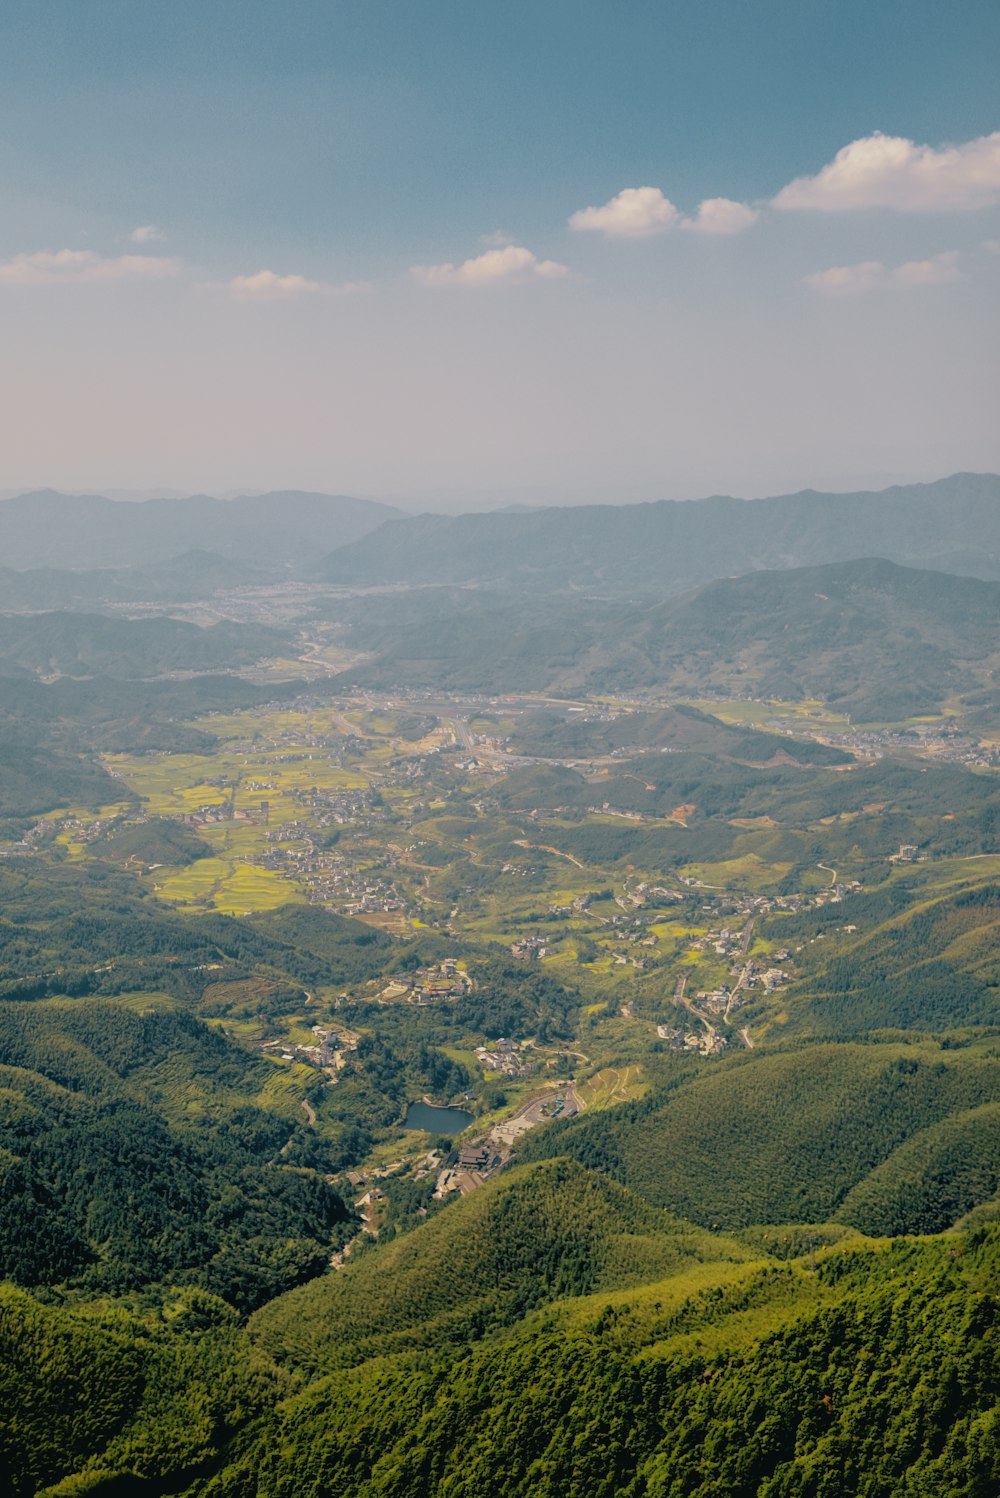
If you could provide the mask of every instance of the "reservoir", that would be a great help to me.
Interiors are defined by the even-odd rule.
[[[432,1134],[452,1135],[461,1132],[473,1122],[473,1115],[459,1108],[433,1106],[421,1101],[408,1104],[403,1127],[409,1129],[422,1130]]]

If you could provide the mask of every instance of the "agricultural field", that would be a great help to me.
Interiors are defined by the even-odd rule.
[[[350,1146],[355,1163],[413,1182],[427,1169],[428,1136],[401,1127],[406,1101],[423,1096],[476,1109],[468,1135],[481,1139],[564,1077],[583,1113],[601,1114],[642,1098],[665,1066],[708,1067],[814,1025],[812,996],[825,988],[830,962],[885,921],[899,890],[918,910],[997,876],[1000,856],[972,845],[981,779],[967,771],[937,771],[941,785],[922,779],[923,769],[797,749],[798,761],[772,747],[841,732],[846,724],[816,703],[714,705],[719,717],[636,714],[643,742],[616,754],[607,746],[631,737],[630,704],[595,701],[558,723],[551,700],[481,707],[456,699],[411,702],[360,695],[205,715],[189,725],[212,742],[208,753],[107,753],[102,760],[123,791],[96,814],[74,808],[45,820],[62,857],[74,866],[115,855],[122,875],[181,917],[236,916],[294,946],[314,940],[316,917],[345,918],[383,944],[343,965],[343,948],[301,988],[273,970],[207,982],[198,1010],[213,1029],[264,1057],[272,1074],[257,1106],[308,1117],[334,1162]],[[762,736],[778,705],[802,738]],[[955,963],[979,961],[976,933],[952,944]],[[522,753],[538,712],[536,739],[572,760]],[[488,1047],[511,1033],[522,1048],[501,1065]],[[681,735],[666,753],[659,732]]]

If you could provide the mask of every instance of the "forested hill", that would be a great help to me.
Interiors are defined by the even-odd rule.
[[[820,697],[859,720],[904,717],[934,710],[952,693],[989,687],[999,657],[1000,583],[900,566],[882,559],[870,558],[821,566],[753,573],[712,583],[687,598],[672,600],[637,617],[628,634],[623,666],[632,685],[656,686],[666,677],[726,690],[743,678],[759,695],[790,698]],[[599,654],[595,651],[594,676],[600,681]]]
[[[484,589],[428,589],[362,606],[350,642],[377,654],[374,663],[352,670],[351,679],[379,685],[431,685],[462,690],[554,689],[565,691],[669,690],[695,695],[718,691],[790,698],[820,697],[860,721],[904,717],[934,710],[955,693],[990,692],[996,670],[1000,583],[899,566],[886,560],[871,558],[812,567],[760,572],[721,580],[647,608],[561,596],[524,599]]]
[[[718,495],[695,503],[664,501],[642,505],[551,508],[537,511],[419,517],[393,520],[359,541],[341,547],[323,563],[322,577],[337,584],[502,583],[521,587],[574,588],[609,596],[660,598],[717,578],[768,568],[795,567],[876,555],[909,565],[989,578],[1000,578],[1000,476],[959,474],[933,483],[842,495],[808,492],[748,502]]]
[[[1000,1283],[1000,1233],[995,1225],[922,1241],[873,1242],[835,1227],[771,1232],[769,1248],[693,1231],[635,1197],[559,1163],[494,1185],[453,1212],[471,1221],[471,1245],[456,1238],[454,1263],[433,1253],[444,1248],[441,1219],[336,1278],[278,1299],[243,1332],[226,1305],[200,1289],[177,1287],[155,1311],[142,1302],[77,1304],[7,1286],[0,1293],[0,1382],[6,1416],[0,1478],[11,1495],[148,1492],[198,1498],[444,1498],[674,1498],[929,1498],[989,1498],[998,1483],[996,1394],[1000,1369],[996,1316]],[[336,1344],[383,1343],[386,1320],[400,1347],[359,1364]],[[566,1260],[558,1255],[561,1200],[569,1194]],[[532,1215],[539,1219],[544,1251],[532,1253]],[[363,1284],[372,1299],[353,1302],[346,1287]],[[302,1385],[295,1368],[326,1370]],[[528,1311],[511,1327],[509,1310]]]
[[[85,677],[100,675],[128,679],[150,678],[174,671],[192,672],[225,670],[250,665],[264,656],[276,654],[287,645],[287,633],[269,627],[224,621],[205,627],[166,616],[125,620],[97,614],[61,611],[37,615],[0,616],[0,676]]]
[[[0,569],[0,594],[5,612],[38,613],[47,610],[77,608],[104,604],[178,602],[203,599],[223,589],[251,586],[269,580],[270,572],[196,548],[147,567],[109,567],[75,570],[64,567],[36,567],[21,571],[7,565]]]
[[[157,563],[195,549],[213,551],[225,558],[274,570],[311,563],[317,555],[352,541],[399,513],[393,507],[372,501],[300,491],[283,491],[222,501],[208,496],[126,503],[94,495],[68,495],[45,489],[0,502],[0,555],[8,568],[112,568]]]

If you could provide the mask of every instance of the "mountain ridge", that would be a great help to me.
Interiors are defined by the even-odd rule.
[[[0,557],[6,566],[24,570],[43,566],[79,569],[152,565],[192,550],[219,552],[226,560],[267,567],[272,574],[294,566],[304,567],[323,548],[331,549],[354,539],[401,512],[380,502],[306,491],[276,491],[223,501],[203,494],[175,500],[156,499],[125,503],[94,495],[66,495],[54,490],[37,490],[0,501]]]
[[[724,576],[759,570],[849,560],[876,554],[899,563],[992,578],[1000,577],[1000,475],[958,474],[927,484],[840,495],[810,491],[749,501],[718,495],[698,501],[665,501],[623,506],[552,507],[529,512],[393,518],[368,535],[338,548],[317,566],[317,578],[341,585],[408,583],[496,583],[563,590],[583,589],[598,596],[663,597]]]

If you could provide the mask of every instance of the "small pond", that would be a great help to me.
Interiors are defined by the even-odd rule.
[[[466,1111],[458,1108],[433,1106],[421,1101],[408,1104],[403,1126],[407,1129],[420,1130],[433,1134],[452,1135],[460,1133],[474,1121],[474,1116]]]

